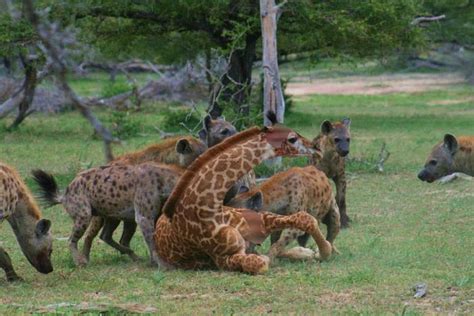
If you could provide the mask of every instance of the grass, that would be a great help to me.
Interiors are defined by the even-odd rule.
[[[352,227],[341,232],[335,243],[343,254],[323,263],[278,260],[266,275],[257,276],[217,271],[163,271],[149,266],[144,241],[138,233],[131,245],[143,259],[136,264],[99,241],[94,244],[90,265],[82,269],[75,269],[65,240],[72,226],[71,220],[59,206],[44,210],[44,216],[53,220],[52,230],[55,237],[53,260],[55,271],[49,275],[40,275],[29,265],[19,249],[9,226],[5,223],[0,231],[0,245],[9,252],[18,272],[27,281],[9,285],[0,274],[0,314],[25,314],[42,311],[75,314],[79,311],[69,304],[89,303],[99,305],[88,312],[107,311],[117,313],[133,309],[136,304],[155,308],[158,314],[253,314],[257,313],[302,314],[432,314],[471,313],[474,308],[474,241],[472,207],[474,200],[472,183],[460,181],[446,185],[420,183],[415,177],[432,146],[446,133],[474,135],[474,101],[464,101],[473,95],[474,89],[466,86],[453,86],[443,90],[412,94],[398,94],[371,96],[328,96],[322,95],[296,98],[294,107],[286,122],[307,137],[316,136],[322,119],[352,118],[352,156],[370,162],[365,165],[349,163],[348,212],[353,220]],[[0,145],[1,160],[18,168],[21,174],[34,189],[28,172],[34,168],[43,168],[57,174],[63,188],[81,168],[103,163],[101,142],[93,138],[91,129],[77,113],[72,112],[54,116],[33,115],[14,133],[2,133]],[[158,140],[159,136],[154,126],[161,126],[163,105],[148,105],[143,112],[130,114],[134,120],[140,122],[140,131],[123,145],[113,149],[118,153],[135,149]],[[384,141],[391,154],[383,174],[373,171],[370,165]],[[428,296],[421,299],[413,299],[412,287],[420,281],[428,284]],[[441,100],[462,100],[455,105],[432,105]],[[111,114],[105,111],[98,114],[103,118]],[[268,249],[268,241],[262,248],[263,253]],[[285,164],[296,163],[286,159]]]

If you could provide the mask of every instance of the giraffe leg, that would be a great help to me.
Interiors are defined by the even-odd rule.
[[[317,220],[306,212],[301,211],[297,213],[285,216],[273,214],[274,213],[261,213],[262,215],[266,231],[269,233],[279,230],[290,228],[300,230],[311,235],[315,241],[318,247],[321,260],[327,259],[332,254],[332,246],[324,237],[319,228]]]
[[[229,256],[216,257],[215,261],[217,266],[222,269],[233,271],[241,271],[252,274],[259,274],[264,273],[268,271],[269,263],[269,258],[265,256],[253,254],[237,253],[239,254],[227,255]]]
[[[98,216],[93,216],[91,220],[90,224],[86,231],[84,239],[83,248],[82,252],[88,261],[90,257],[90,252],[92,245],[93,241],[102,227],[103,227],[103,218]]]
[[[292,229],[287,229],[282,232],[280,239],[271,246],[268,256],[272,262],[276,257],[285,257],[291,259],[303,260],[304,259],[311,259],[315,257],[315,252],[307,248],[300,247],[294,248],[290,251],[285,249],[289,244],[299,236],[303,234],[300,230]]]
[[[5,271],[7,279],[10,282],[17,281],[21,281],[22,279],[16,273],[12,265],[11,260],[8,254],[4,249],[0,247],[0,267]]]
[[[332,204],[330,211],[326,215],[324,221],[327,226],[327,238],[326,236],[327,241],[331,243],[333,249],[333,253],[340,254],[339,252],[334,245],[334,243],[335,239],[339,232],[341,227],[341,223],[339,210],[338,206],[334,200]]]
[[[110,246],[117,250],[122,254],[128,255],[131,259],[135,261],[139,260],[139,257],[135,254],[133,250],[116,242],[113,238],[113,233],[120,223],[120,220],[109,218],[105,218],[104,223],[104,227],[100,236],[101,239]]]
[[[245,254],[245,240],[236,228],[229,226],[220,230],[216,235],[214,239],[217,244],[212,247],[214,253],[210,254],[218,268],[233,271],[241,271],[252,274],[258,274],[266,272],[269,266],[269,258],[265,256],[253,254]]]

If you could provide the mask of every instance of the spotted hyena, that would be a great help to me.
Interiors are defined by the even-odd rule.
[[[345,157],[349,154],[351,138],[350,128],[351,120],[346,118],[341,121],[331,122],[326,120],[321,125],[321,129],[320,134],[312,141],[315,147],[321,155],[315,156],[312,160],[313,165],[325,173],[327,177],[333,180],[336,186],[336,201],[339,208],[341,219],[341,228],[348,227],[350,220],[347,214],[346,207],[346,187],[347,185],[345,171]],[[301,245],[304,244],[304,238],[301,238]]]
[[[52,244],[52,238],[50,232],[51,221],[43,219],[40,211],[35,201],[30,192],[16,171],[12,168],[0,162],[0,225],[5,219],[9,223],[15,235],[23,253],[30,263],[40,272],[46,274],[53,271],[53,267],[51,262]],[[1,246],[0,248],[0,266],[5,272],[8,281],[13,281],[22,279],[16,274],[8,254]]]
[[[119,220],[135,221],[140,227],[150,252],[150,256],[153,263],[157,262],[153,240],[153,235],[156,221],[160,213],[162,201],[167,198],[184,170],[176,166],[160,164],[150,162],[134,166],[117,164],[94,168],[81,172],[68,186],[64,194],[60,194],[54,178],[46,172],[39,170],[33,172],[34,178],[41,188],[43,199],[51,205],[62,204],[68,214],[72,217],[74,224],[69,240],[69,245],[75,264],[79,266],[87,264],[90,250],[89,244],[81,254],[78,249],[78,243],[89,225],[93,216],[97,216]],[[135,259],[136,255],[131,249],[116,243],[110,243],[111,246]]]
[[[464,136],[456,137],[450,134],[445,134],[443,141],[437,144],[433,147],[432,151],[426,160],[424,167],[418,174],[419,179],[430,183],[439,180],[443,183],[448,182],[459,177],[470,179],[474,174],[474,136]]]
[[[227,205],[240,208],[259,209],[282,215],[288,215],[302,211],[308,212],[315,217],[318,221],[326,224],[328,228],[327,239],[332,245],[340,229],[340,217],[338,208],[328,178],[324,173],[313,166],[308,166],[304,168],[294,167],[274,175],[258,187],[246,192],[242,192],[233,198]],[[285,248],[290,242],[303,234],[302,232],[295,230],[284,230],[286,231],[273,233],[271,237],[272,241],[272,245],[269,252],[269,257],[272,259],[278,256],[288,257],[298,259],[310,258],[314,257],[314,253],[309,249],[298,247],[286,252]],[[263,204],[261,200],[263,197]]]

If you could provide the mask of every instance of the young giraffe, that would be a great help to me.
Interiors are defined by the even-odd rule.
[[[200,139],[210,148],[220,143],[225,139],[237,133],[236,129],[231,123],[227,122],[224,118],[220,117],[216,119],[212,119],[211,115],[207,115],[203,121],[203,127],[198,134]],[[256,178],[255,174],[253,170],[252,170],[241,178],[231,190],[236,191],[243,185],[249,188],[252,188],[256,186]]]
[[[240,178],[263,160],[280,156],[288,156],[313,153],[310,142],[290,129],[282,126],[269,128],[253,128],[237,134],[212,148],[202,155],[186,170],[163,208],[164,213],[157,222],[155,233],[155,244],[161,265],[190,269],[216,267],[223,269],[257,273],[265,272],[268,268],[269,261],[268,257],[254,254],[246,254],[246,242],[259,243],[271,232],[288,228],[300,229],[311,234],[318,245],[322,259],[328,258],[332,251],[331,244],[325,240],[319,229],[317,220],[305,212],[301,212],[287,216],[283,216],[265,212],[259,213],[244,209],[236,209],[223,206],[223,199],[230,187]]]
[[[33,174],[36,181],[40,186],[43,199],[51,205],[62,204],[67,212],[72,218],[74,222],[73,228],[69,240],[69,247],[74,261],[77,266],[85,266],[89,261],[90,244],[85,244],[82,254],[78,249],[78,243],[89,225],[93,215],[120,220],[135,220],[140,227],[149,250],[152,263],[156,262],[155,248],[153,244],[153,238],[155,223],[160,213],[162,201],[170,195],[183,170],[176,166],[160,164],[150,162],[134,166],[118,164],[89,169],[77,175],[75,179],[70,183],[63,195],[60,194],[56,183],[52,176],[40,170],[35,170]],[[137,258],[131,249],[115,243],[108,243],[122,253],[127,254],[133,259]]]
[[[322,156],[313,156],[312,163],[314,166],[325,173],[327,177],[333,180],[336,186],[336,201],[339,208],[341,223],[341,227],[344,228],[349,226],[350,219],[347,214],[346,209],[346,187],[347,185],[345,171],[345,157],[349,154],[351,137],[350,130],[351,119],[346,118],[341,121],[336,122],[324,121],[321,126],[321,132],[313,141],[315,148],[322,153]],[[300,240],[300,245],[304,246],[304,236]]]
[[[205,151],[207,147],[205,143],[191,136],[180,136],[167,139],[160,143],[151,145],[141,150],[125,154],[114,159],[110,164],[113,165],[121,164],[128,165],[136,165],[147,162],[163,163],[185,168],[190,164],[201,154]],[[119,249],[117,245],[130,249],[130,242],[136,231],[137,225],[134,220],[123,220],[124,225],[122,236],[118,244],[113,239],[113,234],[119,225],[121,221],[115,218],[105,218],[94,215],[84,237],[84,248],[83,252],[87,255],[89,252],[93,241],[103,226],[100,237],[103,241],[117,249],[123,253],[129,250]]]
[[[51,260],[52,246],[52,239],[49,231],[51,223],[48,219],[41,219],[41,213],[29,190],[23,182],[17,172],[12,168],[0,162],[0,223],[6,219],[12,227],[22,251],[30,263],[34,267],[40,272],[46,274],[53,271]],[[0,247],[0,266],[5,272],[8,281],[22,280],[16,273],[12,265],[11,260],[8,254],[4,249]]]
[[[250,190],[244,187],[241,193],[234,197],[227,205],[234,207],[248,207],[254,209],[256,208],[282,215],[288,215],[300,211],[304,211],[309,213],[319,221],[325,223],[328,227],[326,239],[333,245],[335,239],[340,230],[340,219],[339,210],[336,203],[329,180],[325,174],[313,166],[302,167],[294,167],[274,175],[258,187]],[[300,230],[285,230],[281,233],[277,232],[271,234],[272,244],[269,253],[270,261],[277,257],[287,257],[293,259],[307,259],[314,258],[314,252],[308,248],[296,247],[285,252],[285,247],[302,234]],[[258,200],[263,198],[262,203]]]

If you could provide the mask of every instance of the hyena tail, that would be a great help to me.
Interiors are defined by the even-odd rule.
[[[33,178],[39,186],[40,195],[39,198],[47,207],[50,207],[62,203],[62,197],[59,191],[59,189],[56,181],[52,175],[42,170],[37,169],[32,171]]]

